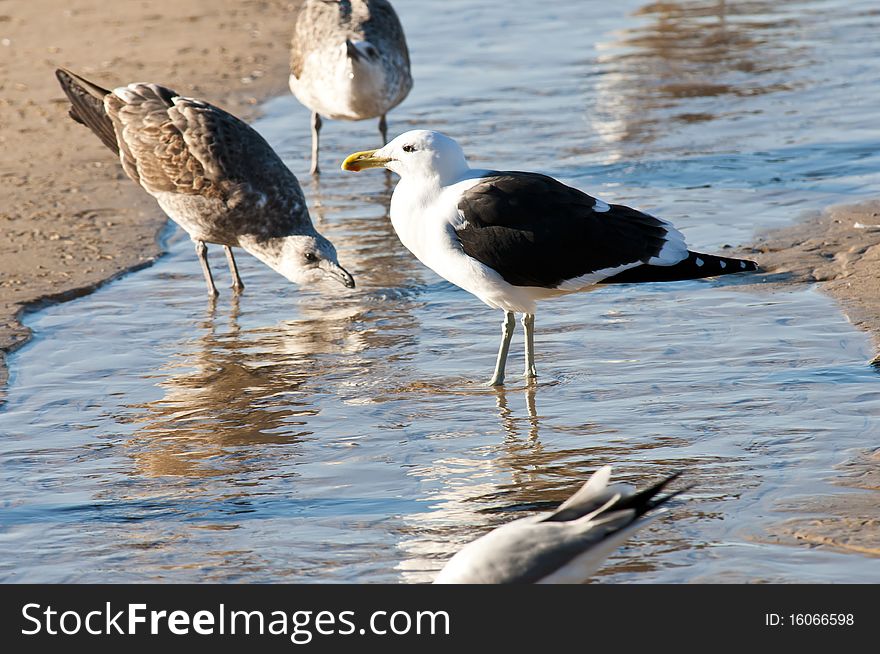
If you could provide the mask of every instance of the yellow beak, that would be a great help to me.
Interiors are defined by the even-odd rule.
[[[357,152],[350,155],[342,162],[342,169],[344,170],[357,172],[369,168],[379,168],[384,167],[386,163],[391,160],[389,158],[377,157],[374,156],[377,150]]]

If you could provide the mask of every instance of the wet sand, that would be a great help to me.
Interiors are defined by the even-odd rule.
[[[819,288],[838,300],[847,316],[854,325],[871,333],[876,346],[880,347],[880,199],[859,204],[834,206],[793,226],[759,235],[753,247],[745,251],[753,255],[768,272],[777,274],[786,283],[820,283]]]
[[[124,272],[149,264],[160,252],[156,236],[167,220],[153,199],[126,178],[114,157],[89,131],[66,117],[66,102],[54,76],[55,67],[65,66],[107,87],[134,81],[153,81],[217,104],[246,119],[253,119],[259,102],[286,90],[289,35],[299,1],[255,0],[152,0],[148,2],[107,3],[91,0],[51,3],[8,0],[0,5],[0,228],[4,236],[0,241],[0,389],[7,378],[2,355],[23,344],[30,334],[18,319],[22,311],[42,303],[75,297]]]
[[[822,546],[857,554],[880,557],[880,462],[880,450],[862,452],[837,468],[842,472],[832,483],[857,493],[849,492],[841,495],[831,494],[792,499],[790,504],[776,507],[781,511],[796,513],[813,513],[813,518],[793,518],[768,527],[768,541],[789,545]]]

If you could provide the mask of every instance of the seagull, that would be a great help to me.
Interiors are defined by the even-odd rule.
[[[475,584],[535,583],[546,584],[572,584],[585,582],[611,553],[638,530],[659,515],[644,515],[684,491],[678,491],[659,497],[660,492],[681,473],[677,473],[638,493],[631,486],[620,484],[610,485],[611,466],[601,468],[572,496],[552,512],[545,512],[508,523],[469,543],[451,558],[436,578],[434,583]]]
[[[236,293],[244,289],[231,248],[239,246],[288,279],[298,283],[310,283],[329,277],[352,289],[355,285],[352,276],[339,265],[334,245],[314,229],[299,182],[266,141],[253,129],[234,116],[206,102],[186,97],[157,84],[135,83],[109,91],[63,68],[55,73],[71,104],[69,114],[74,121],[88,126],[119,159],[126,174],[156,199],[165,213],[191,236],[201,263],[210,298],[218,295],[207,259],[207,242],[224,246]]]
[[[296,19],[292,42],[290,88],[298,100],[312,111],[312,151],[311,174],[319,174],[319,134],[322,124],[321,116],[343,120],[361,120],[380,117],[379,128],[383,143],[387,142],[387,127],[386,114],[405,99],[412,87],[408,49],[402,27],[395,11],[387,0],[307,0]]]
[[[418,130],[403,133],[379,150],[356,152],[345,159],[341,168],[351,171],[383,167],[401,175],[391,199],[390,218],[400,240],[422,263],[455,285],[479,297],[486,305],[503,310],[502,337],[491,386],[503,385],[506,360],[515,325],[515,313],[521,313],[525,336],[526,378],[535,378],[534,329],[536,301],[594,288],[598,284],[667,281],[701,278],[758,269],[755,262],[688,251],[683,235],[668,222],[626,206],[607,203],[545,175],[531,172],[503,172],[470,168],[459,145],[451,138],[436,131]]]

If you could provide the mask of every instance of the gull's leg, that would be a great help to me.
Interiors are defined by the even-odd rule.
[[[499,350],[494,374],[489,386],[498,386],[503,385],[506,360],[508,355],[510,343],[513,335],[516,320],[514,312],[506,311],[502,325],[502,338]]]
[[[239,272],[234,257],[234,255],[230,246],[224,246],[224,247],[233,281],[232,287],[235,292],[239,293],[244,289],[244,285],[240,277]]]
[[[522,319],[522,323],[525,335],[525,369],[524,376],[527,378],[537,378],[534,354],[534,324],[535,318],[534,314],[523,314]]]
[[[313,112],[312,117],[311,131],[312,135],[312,160],[310,174],[315,175],[320,174],[318,159],[319,159],[319,135],[322,125],[322,121],[320,116],[317,112]]]
[[[387,123],[386,116],[387,115],[383,114],[380,119],[379,124],[379,130],[381,135],[382,141],[382,145],[384,145],[388,142],[387,139]]]
[[[203,240],[195,240],[195,247],[196,253],[201,263],[205,279],[208,289],[208,294],[212,299],[218,297],[218,292],[214,284],[207,257],[207,247]]]

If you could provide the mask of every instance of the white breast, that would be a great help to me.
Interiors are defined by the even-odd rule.
[[[462,251],[454,232],[451,220],[457,215],[455,200],[446,190],[421,191],[402,179],[391,198],[391,222],[401,241],[420,261],[440,275],[460,287],[471,266],[471,261]]]
[[[315,50],[307,56],[301,77],[290,76],[289,83],[292,92],[302,104],[330,119],[358,120],[380,116],[388,111],[394,103],[388,98],[389,92],[386,87],[385,72],[379,63],[362,62],[355,68],[352,61],[338,47]]]
[[[534,313],[536,300],[560,294],[552,289],[512,286],[495,271],[465,254],[455,232],[455,226],[461,226],[463,219],[457,207],[461,193],[479,182],[480,171],[471,171],[473,176],[443,188],[417,187],[402,179],[393,193],[390,212],[392,224],[401,241],[422,263],[453,284],[473,294],[490,307],[521,313]]]

